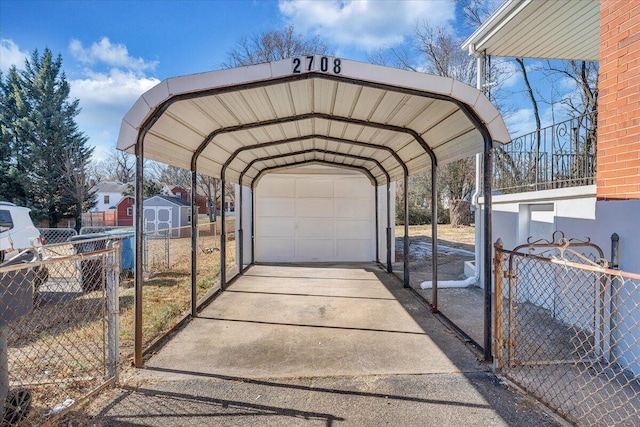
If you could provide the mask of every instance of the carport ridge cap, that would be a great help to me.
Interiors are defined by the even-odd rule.
[[[198,74],[170,78],[163,81],[171,88],[169,97],[160,103],[155,104],[147,113],[144,120],[139,117],[128,122],[138,122],[139,134],[135,144],[141,142],[158,118],[172,103],[180,101],[183,95],[197,94],[193,97],[205,96],[212,92],[240,91],[248,85],[253,87],[257,82],[269,85],[301,79],[320,78],[346,82],[356,78],[360,82],[351,82],[357,84],[368,82],[373,87],[387,86],[385,90],[396,91],[402,88],[409,89],[414,95],[454,102],[458,107],[475,116],[476,120],[471,120],[477,128],[478,122],[485,125],[484,131],[489,132],[486,128],[486,121],[477,101],[486,97],[478,90],[462,83],[457,84],[450,78],[362,63],[341,58],[345,71],[339,75],[331,75],[313,71],[292,76],[290,66],[292,59],[285,59],[280,61],[222,70],[216,70]],[[478,99],[474,105],[469,105],[464,96],[456,97],[454,87],[462,87],[466,85],[465,92],[478,91]],[[118,137],[118,148],[132,146],[123,141],[131,137],[125,134]],[[254,72],[252,81],[240,77],[239,69]],[[503,135],[496,138],[489,138],[500,141],[511,140]],[[193,84],[194,76],[203,77],[197,85]],[[497,131],[506,130],[506,126],[493,126]],[[427,84],[433,81],[442,83],[435,86]],[[448,82],[452,83],[446,91],[441,89],[448,86]],[[223,84],[212,87],[211,82]],[[372,72],[378,80],[371,80]],[[406,84],[407,80],[414,82],[414,84]],[[232,78],[222,79],[226,76],[233,76]],[[489,102],[490,108],[495,109]]]

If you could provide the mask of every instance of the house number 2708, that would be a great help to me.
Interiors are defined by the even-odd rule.
[[[316,71],[340,74],[342,70],[342,63],[340,58],[332,58],[325,56],[307,55],[309,56],[298,57],[292,59],[292,72],[296,74],[305,72]]]

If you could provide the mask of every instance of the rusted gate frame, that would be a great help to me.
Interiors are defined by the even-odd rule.
[[[504,249],[502,240],[498,239],[494,244],[495,253],[494,264],[495,291],[494,296],[495,315],[494,320],[494,367],[499,370],[505,365],[504,349],[508,350],[506,359],[510,367],[516,366],[514,352],[517,347],[513,331],[517,322],[517,315],[513,300],[517,297],[513,294],[518,276],[515,271],[514,261],[515,257],[534,259],[540,262],[554,264],[560,264],[566,267],[575,268],[601,273],[599,284],[599,289],[594,289],[594,335],[599,338],[598,346],[604,353],[605,345],[605,307],[607,283],[611,284],[610,276],[620,275],[619,271],[608,268],[609,264],[604,257],[604,253],[600,247],[588,240],[584,241],[565,238],[563,232],[555,232],[552,241],[540,240],[520,245],[512,250]],[[504,324],[504,279],[507,279],[508,323],[508,333],[505,337]],[[592,248],[599,256],[598,263],[594,262],[574,249],[577,248]],[[592,265],[573,262],[563,258],[567,251],[591,263]],[[567,363],[570,361],[555,361],[531,362],[526,364],[546,364]],[[551,252],[555,252],[561,255],[561,259],[541,256]],[[504,264],[508,259],[508,267],[505,271]],[[540,250],[540,254],[534,254],[536,250]],[[556,235],[561,236],[556,242]],[[609,313],[613,310],[609,306]],[[613,301],[609,298],[611,306]],[[599,318],[599,324],[595,323]]]

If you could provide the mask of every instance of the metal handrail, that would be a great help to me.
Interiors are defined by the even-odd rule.
[[[513,193],[590,185],[595,184],[597,138],[596,140],[597,118],[596,112],[591,112],[517,137],[510,143],[495,150],[494,157],[494,190],[503,193]]]

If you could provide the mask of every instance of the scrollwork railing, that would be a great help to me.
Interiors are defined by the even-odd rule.
[[[494,157],[494,189],[503,193],[512,193],[589,185],[595,183],[596,159],[596,138],[597,116],[594,112],[558,123],[515,138],[511,143],[495,150]]]

